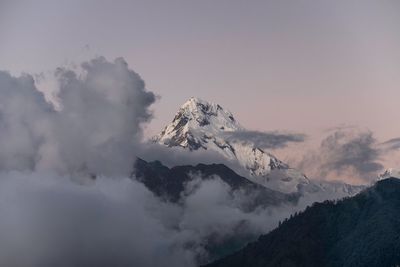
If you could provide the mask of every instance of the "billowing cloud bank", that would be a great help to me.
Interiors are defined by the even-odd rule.
[[[225,247],[232,248],[276,226],[289,213],[288,209],[259,209],[250,213],[241,209],[247,197],[239,192],[234,193],[218,177],[203,182],[199,179],[188,185],[185,197],[177,204],[166,203],[157,198],[141,184],[129,178],[135,157],[139,153],[178,160],[188,156],[179,156],[180,151],[168,152],[153,145],[144,147],[141,143],[142,125],[150,120],[152,115],[149,108],[155,100],[155,94],[146,90],[143,80],[129,68],[123,58],[110,62],[103,58],[97,58],[81,64],[80,71],[62,68],[57,71],[59,109],[46,101],[42,93],[37,89],[31,76],[14,77],[6,72],[0,72],[0,266],[18,267],[83,266],[194,266],[224,252]],[[209,253],[212,247],[218,248],[213,256]]]
[[[256,236],[276,226],[279,220],[288,215],[284,210],[266,209],[247,213],[238,208],[244,196],[232,195],[226,185],[217,179],[197,184],[196,189],[184,199],[181,205],[165,203],[156,198],[140,184],[126,178],[99,177],[92,186],[84,186],[72,183],[69,177],[52,176],[47,173],[31,173],[12,172],[0,174],[0,266],[83,266],[195,266],[199,263],[207,261],[211,256],[205,248],[212,246],[222,249],[225,245],[231,249],[235,242],[243,245],[243,241]]]
[[[13,77],[5,72],[0,72],[0,170],[51,170],[61,174],[82,172],[89,173],[99,173],[107,175],[122,174],[128,175],[135,155],[134,151],[141,136],[141,124],[148,121],[151,117],[151,113],[148,108],[156,99],[152,92],[146,91],[144,82],[139,75],[129,69],[126,62],[120,58],[111,63],[102,58],[97,58],[81,65],[82,70],[78,72],[61,68],[56,71],[56,75],[59,85],[59,92],[57,96],[61,105],[61,110],[55,110],[52,104],[46,102],[43,94],[38,91],[31,76]]]

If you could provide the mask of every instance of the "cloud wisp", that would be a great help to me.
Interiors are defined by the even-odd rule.
[[[267,132],[257,131],[253,131],[241,130],[243,131],[226,132],[225,134],[228,140],[235,142],[239,142],[250,143],[254,144],[255,147],[266,149],[276,149],[283,148],[289,145],[289,143],[297,143],[304,142],[307,136],[303,134],[293,133],[284,133],[275,131]]]
[[[380,144],[383,148],[383,149],[387,151],[398,150],[400,149],[400,138],[394,138]]]
[[[378,172],[384,167],[381,162],[381,158],[382,152],[378,144],[371,131],[363,131],[352,129],[343,129],[337,130],[323,139],[318,149],[305,155],[299,165],[302,170],[306,170],[312,177],[322,179],[332,176],[333,178],[341,176],[351,180],[355,178],[365,182],[369,182],[376,177]]]

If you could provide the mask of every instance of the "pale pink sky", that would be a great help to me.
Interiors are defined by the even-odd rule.
[[[154,134],[170,121],[180,105],[190,97],[195,96],[219,103],[232,111],[241,123],[251,129],[260,130],[288,130],[305,133],[318,139],[322,132],[328,128],[340,125],[354,125],[372,130],[377,139],[381,141],[400,136],[399,110],[400,88],[400,1],[389,1],[351,0],[247,1],[225,0],[185,1],[181,0],[161,1],[100,1],[0,0],[0,69],[17,74],[21,72],[36,73],[47,72],[59,66],[101,55],[111,59],[121,56],[125,58],[130,66],[144,78],[148,88],[162,97],[154,106],[155,118],[146,131],[148,135]]]

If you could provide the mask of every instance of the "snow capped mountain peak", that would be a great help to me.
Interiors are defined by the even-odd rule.
[[[285,163],[281,161],[271,154],[258,147],[248,142],[244,143],[227,138],[228,133],[238,131],[246,131],[235,118],[232,113],[217,104],[193,97],[184,103],[176,114],[172,122],[163,129],[161,133],[153,138],[153,141],[171,147],[181,147],[192,151],[202,149],[219,153],[228,159],[239,163],[242,167],[248,171],[250,180],[276,190],[283,192],[295,192],[302,186],[309,184],[311,182],[301,173],[291,168]]]
[[[208,149],[207,144],[210,139],[226,131],[234,131],[243,129],[243,127],[236,121],[231,112],[224,110],[220,105],[192,97],[188,101],[184,103],[176,114],[172,122],[164,128],[162,132],[154,138],[155,141],[170,146],[178,146],[192,150],[196,150],[200,148]],[[218,146],[220,140],[215,140]]]
[[[189,119],[189,123],[191,127],[197,126],[198,127],[202,127],[215,132],[224,131],[233,131],[243,129],[245,129],[237,122],[232,113],[224,109],[218,104],[210,102],[197,98],[192,97],[186,102],[182,106],[178,112],[174,120],[176,119],[180,119],[179,115],[183,115],[185,118]]]
[[[217,104],[196,98],[191,98],[182,105],[176,114],[172,122],[165,127],[160,134],[154,137],[152,141],[171,147],[181,147],[190,151],[203,150],[216,152],[222,155],[231,161],[236,162],[241,166],[243,171],[241,174],[246,176],[249,180],[269,188],[285,193],[299,193],[303,195],[310,195],[320,194],[321,199],[326,199],[326,195],[341,197],[354,194],[360,191],[363,187],[357,186],[353,186],[341,183],[332,183],[328,182],[320,183],[316,183],[311,181],[303,174],[299,171],[290,167],[285,163],[281,161],[273,155],[249,142],[244,142],[226,137],[237,131],[247,131],[234,117],[233,114]]]

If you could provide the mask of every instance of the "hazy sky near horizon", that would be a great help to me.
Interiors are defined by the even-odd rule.
[[[178,107],[190,97],[195,96],[218,103],[232,111],[242,124],[253,130],[288,130],[313,134],[338,125],[355,125],[372,130],[377,138],[382,141],[400,136],[400,129],[398,105],[400,96],[400,1],[302,1],[238,1],[232,0],[206,1],[102,1],[86,0],[52,1],[48,0],[28,1],[0,0],[0,70],[7,70],[16,75],[22,72],[46,74],[59,66],[100,55],[112,60],[117,57],[124,57],[132,69],[139,73],[146,82],[148,88],[162,97],[154,106],[155,117],[147,132],[151,134],[156,133],[171,120]]]

